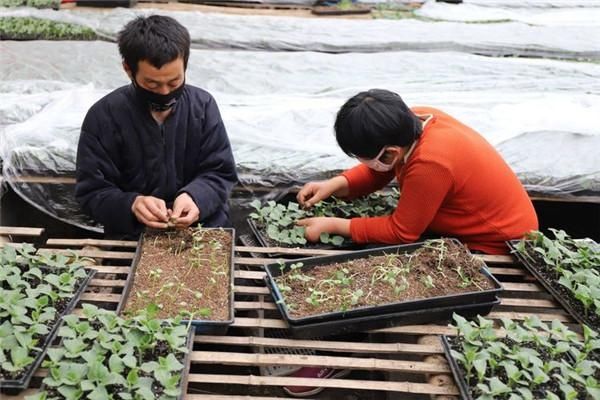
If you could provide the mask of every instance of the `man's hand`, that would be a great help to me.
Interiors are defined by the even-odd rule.
[[[304,185],[297,195],[297,200],[300,205],[306,208],[310,208],[317,203],[328,198],[332,195],[341,196],[346,196],[348,193],[348,182],[346,178],[342,176],[338,176],[325,181],[310,182]]]
[[[296,224],[305,227],[305,238],[311,242],[318,242],[320,238],[321,233],[326,233],[340,235],[346,237],[350,237],[350,220],[341,218],[325,217],[315,217],[313,218],[308,218],[296,221]]]
[[[200,211],[199,209],[190,195],[186,193],[181,193],[175,200],[173,206],[173,210],[170,215],[170,220],[174,222],[177,229],[183,229],[188,227],[199,219],[200,215]]]
[[[163,229],[167,227],[168,215],[168,211],[164,200],[151,196],[143,196],[141,195],[136,197],[132,205],[131,209],[138,220],[145,225],[152,228]]]

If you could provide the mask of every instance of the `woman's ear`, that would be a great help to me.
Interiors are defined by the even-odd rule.
[[[397,146],[388,146],[381,160],[381,161],[385,163],[389,163],[395,160],[403,157],[406,152],[406,151],[403,147]]]

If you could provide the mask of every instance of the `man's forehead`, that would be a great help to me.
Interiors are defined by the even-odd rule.
[[[146,60],[141,60],[138,64],[138,72],[142,74],[145,78],[159,81],[162,80],[170,80],[179,77],[183,72],[183,60],[179,58],[158,68],[154,66]]]

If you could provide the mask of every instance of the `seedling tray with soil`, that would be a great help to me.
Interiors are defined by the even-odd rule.
[[[455,325],[458,330],[458,336],[454,337],[442,336],[442,344],[456,383],[461,393],[461,398],[466,400],[479,399],[486,400],[521,399],[525,400],[544,399],[554,400],[565,399],[600,399],[600,369],[598,364],[600,345],[598,334],[584,325],[582,341],[578,335],[556,319],[549,325],[542,322],[535,316],[518,323],[508,319],[501,320],[506,336],[499,337],[494,329],[494,322],[481,317],[476,321],[468,321],[455,314]]]
[[[173,318],[181,314],[192,321],[197,333],[224,334],[233,322],[234,318],[233,284],[234,270],[233,256],[235,233],[233,229],[216,228],[189,228],[185,230],[171,231],[147,231],[140,239],[121,303],[118,308],[118,312],[133,313],[154,303],[159,308],[157,318]]]
[[[556,239],[551,239],[539,232],[533,232],[525,240],[507,242],[514,254],[528,270],[579,323],[586,324],[596,330],[600,330],[600,245],[590,240],[578,240],[570,238],[565,232],[551,229]]]
[[[453,239],[439,239],[413,244],[358,251],[340,255],[309,258],[266,265],[266,280],[277,305],[288,325],[295,335],[328,334],[333,331],[358,329],[360,321],[362,329],[373,329],[385,321],[385,327],[414,322],[418,316],[420,323],[435,321],[443,316],[448,317],[460,307],[466,307],[463,311],[487,313],[497,301],[497,295],[502,289],[501,285],[488,271],[483,261],[471,255],[461,243]],[[325,329],[330,325],[332,330]]]
[[[183,399],[186,391],[189,368],[189,357],[193,344],[194,330],[188,325],[183,325],[179,319],[156,320],[157,307],[153,306],[139,312],[135,317],[128,319],[121,318],[113,311],[103,310],[89,304],[83,304],[83,316],[68,315],[64,319],[57,335],[62,339],[60,346],[48,349],[48,357],[42,366],[48,369],[48,376],[44,378],[41,392],[26,400],[111,399],[155,399],[170,400]]]
[[[72,311],[95,271],[85,269],[78,259],[62,255],[42,256],[34,254],[35,249],[27,245],[16,250],[12,247],[6,246],[0,250],[0,389],[3,393],[16,394],[27,388],[35,370],[39,367],[47,348],[53,341],[60,318]]]
[[[396,207],[400,193],[394,190],[390,192],[377,192],[350,202],[334,198],[318,203],[310,209],[302,209],[299,204],[294,201],[288,201],[286,205],[273,201],[269,201],[263,204],[257,199],[250,204],[254,209],[247,220],[249,227],[259,242],[264,247],[298,247],[322,249],[345,248],[356,248],[357,245],[350,240],[338,235],[321,234],[320,243],[308,243],[304,236],[304,227],[296,226],[296,221],[304,218],[317,217],[330,217],[349,218],[388,215],[392,213]]]

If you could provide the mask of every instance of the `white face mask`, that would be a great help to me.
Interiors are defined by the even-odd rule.
[[[387,172],[393,169],[399,157],[398,153],[396,155],[390,164],[385,163],[379,160],[384,154],[388,148],[384,146],[376,157],[372,159],[366,159],[358,157],[359,161],[364,164],[371,169],[378,172]]]

